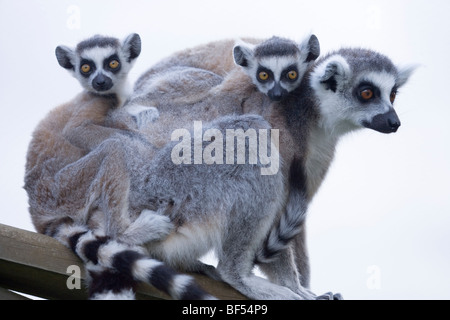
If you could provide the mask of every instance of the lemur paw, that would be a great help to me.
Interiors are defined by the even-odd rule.
[[[140,128],[144,127],[147,125],[155,121],[159,118],[159,111],[154,107],[150,107],[139,105],[133,105],[127,107],[127,111],[132,117],[136,123],[139,129]]]

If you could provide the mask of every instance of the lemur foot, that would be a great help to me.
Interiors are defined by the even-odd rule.
[[[316,300],[343,300],[343,298],[341,294],[340,293],[334,294],[331,292],[329,292],[324,294],[320,296],[318,296],[317,295]]]

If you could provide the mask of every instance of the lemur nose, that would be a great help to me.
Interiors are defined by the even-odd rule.
[[[106,81],[105,77],[101,76],[97,76],[99,77],[96,77],[94,81],[96,82],[94,83],[100,86],[104,85]]]
[[[389,118],[388,120],[388,124],[394,133],[395,132],[396,132],[401,125],[400,120],[397,118]]]
[[[94,89],[100,92],[103,92],[108,90],[112,88],[113,86],[113,80],[108,77],[101,74],[98,74],[93,80],[92,85]]]

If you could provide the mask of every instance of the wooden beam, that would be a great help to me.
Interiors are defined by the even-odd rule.
[[[84,289],[85,274],[81,260],[63,245],[53,238],[40,234],[0,224],[0,287],[37,296],[48,299],[86,299],[87,295]],[[232,300],[247,299],[228,285],[222,282],[215,281],[205,276],[192,274],[200,286],[219,299]],[[137,299],[170,299],[167,295],[147,284],[139,284],[137,292]],[[82,272],[81,277],[82,284],[81,289],[68,289],[67,282],[72,273],[68,272],[68,266],[78,266]]]
[[[0,300],[31,300],[23,296],[11,291],[0,287]]]

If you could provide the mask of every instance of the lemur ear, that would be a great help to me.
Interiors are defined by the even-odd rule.
[[[130,62],[135,59],[140,55],[141,51],[141,39],[139,35],[135,33],[133,33],[128,36],[123,42],[122,46],[125,53],[127,57],[127,61]]]
[[[320,44],[318,38],[313,34],[299,45],[300,51],[304,54],[305,58],[304,62],[310,62],[314,61],[319,57],[320,53]]]
[[[328,90],[332,90],[334,92],[345,83],[350,76],[351,71],[349,66],[345,59],[340,56],[330,57],[330,59],[324,63],[325,66],[321,68],[318,68],[317,72],[321,72],[318,75],[320,83]]]
[[[418,67],[418,65],[409,65],[405,66],[397,67],[398,71],[398,74],[396,82],[397,87],[400,87],[407,83],[407,82],[412,74],[413,74]]]
[[[58,46],[55,51],[56,57],[60,66],[66,69],[74,71],[75,69],[74,63],[74,59],[75,55],[73,50],[71,48],[64,46]]]
[[[250,62],[253,58],[254,54],[254,45],[241,41],[233,48],[233,54],[234,60],[236,64],[245,68],[250,66]]]

